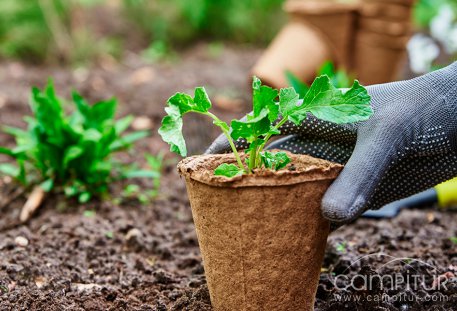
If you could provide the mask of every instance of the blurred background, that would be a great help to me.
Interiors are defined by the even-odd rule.
[[[55,64],[82,65],[108,58],[119,60],[129,52],[141,53],[147,61],[155,61],[172,58],[175,53],[200,41],[215,42],[228,42],[242,44],[264,45],[270,41],[285,20],[285,16],[281,12],[282,0],[261,0],[245,1],[223,0],[214,1],[206,0],[189,1],[181,0],[60,0],[7,0],[0,3],[0,55],[6,59],[16,59],[35,64],[51,63]],[[212,48],[216,53],[219,46],[215,43]]]
[[[86,66],[108,59],[120,61],[129,53],[138,53],[147,61],[177,60],[180,52],[203,41],[209,43],[210,52],[217,54],[225,44],[247,45],[261,47],[265,47],[288,19],[282,9],[283,0],[254,0],[250,1],[220,0],[215,1],[207,0],[188,1],[184,0],[11,0],[5,0],[0,2],[0,55],[4,60],[13,59],[32,64],[55,64],[73,66]],[[455,56],[457,49],[456,1],[450,0],[418,0],[414,7],[413,18],[416,30],[421,36],[421,51],[414,52],[413,71],[419,71],[419,58],[428,60],[427,69],[442,64],[436,52],[437,48],[446,54]],[[420,44],[417,36],[412,44]]]

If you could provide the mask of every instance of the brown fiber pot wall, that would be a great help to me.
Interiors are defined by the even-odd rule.
[[[274,311],[312,310],[330,223],[322,217],[320,207],[322,196],[341,169],[339,165],[305,156],[291,155],[295,167],[295,171],[285,170],[275,172],[264,170],[251,175],[239,176],[231,179],[213,176],[213,169],[222,163],[234,162],[233,155],[205,155],[185,159],[178,166],[180,174],[185,177],[189,197],[213,307],[217,311],[276,310]]]

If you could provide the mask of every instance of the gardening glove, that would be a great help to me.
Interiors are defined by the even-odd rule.
[[[281,128],[281,134],[289,136],[272,143],[269,148],[287,150],[345,164],[344,169],[325,194],[322,204],[324,216],[330,220],[339,223],[351,221],[368,209],[377,209],[386,204],[432,187],[457,175],[457,62],[445,68],[411,80],[371,86],[367,88],[372,98],[373,115],[369,120],[351,125],[338,125],[318,120],[310,115],[299,127],[289,122]],[[209,147],[208,153],[221,153],[229,150],[228,145],[224,138],[220,137]],[[240,148],[246,148],[245,142],[237,142]]]

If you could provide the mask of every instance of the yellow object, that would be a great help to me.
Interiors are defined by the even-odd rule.
[[[457,204],[457,177],[453,179],[438,185],[435,188],[437,193],[439,206],[444,208],[450,205]]]

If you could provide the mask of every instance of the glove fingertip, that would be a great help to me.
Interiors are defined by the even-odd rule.
[[[356,197],[355,201],[350,202],[346,199],[339,199],[331,196],[331,194],[326,194],[323,199],[322,204],[322,212],[324,217],[333,222],[338,223],[346,223],[351,221],[355,219],[362,214],[366,206],[366,201],[364,197],[360,195]]]

